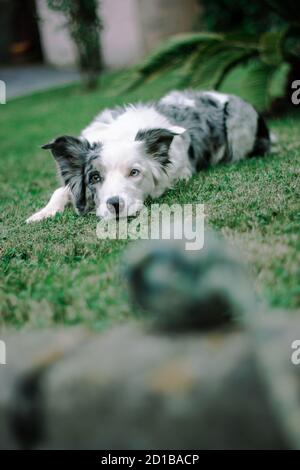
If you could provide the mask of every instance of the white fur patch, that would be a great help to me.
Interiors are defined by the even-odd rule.
[[[120,141],[122,140],[126,142],[134,140],[139,130],[151,128],[163,128],[171,130],[176,128],[176,133],[180,133],[184,132],[184,129],[178,126],[172,126],[168,119],[153,108],[145,105],[139,105],[135,106],[131,105],[126,108],[125,112],[118,116],[108,124],[107,121],[102,123],[97,119],[91,123],[91,125],[84,129],[81,135],[91,142],[95,142],[100,141],[104,143],[107,142]]]
[[[160,100],[160,103],[164,105],[169,105],[182,106],[193,107],[195,106],[195,102],[193,99],[189,98],[180,92],[176,91],[173,91]]]
[[[135,106],[131,105],[125,108],[124,112],[114,118],[109,110],[102,113],[82,132],[82,136],[92,142],[101,141],[103,145],[99,164],[105,181],[96,188],[96,215],[106,218],[112,217],[106,203],[109,199],[116,196],[122,199],[124,216],[133,215],[143,206],[143,202],[147,196],[156,197],[160,195],[178,179],[191,177],[192,172],[188,158],[186,146],[180,136],[186,130],[182,127],[171,124],[168,118],[158,112],[155,108],[140,104]],[[168,169],[167,175],[156,160],[146,156],[143,142],[135,141],[136,136],[140,130],[156,128],[168,129],[176,134],[170,147],[169,154],[172,163]],[[139,177],[133,178],[128,176],[132,167],[140,171]]]
[[[225,94],[218,92],[212,91],[208,91],[210,92],[205,92],[202,94],[207,95],[208,95],[217,100],[219,103],[224,104],[228,102],[229,98],[230,97],[226,94]]]
[[[63,212],[66,206],[70,201],[70,192],[68,187],[61,187],[56,190],[52,195],[49,201],[45,207],[35,213],[26,220],[26,223],[30,223],[40,221],[47,218],[55,216],[59,212]]]
[[[225,151],[225,145],[224,145],[220,147],[212,156],[211,164],[214,165],[216,165],[223,159]]]

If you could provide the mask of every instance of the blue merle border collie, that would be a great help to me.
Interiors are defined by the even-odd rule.
[[[180,91],[172,91],[156,103],[131,105],[120,108],[104,110],[84,129],[79,137],[62,136],[41,147],[51,151],[56,161],[62,184],[53,194],[47,205],[42,209],[28,218],[26,222],[33,222],[52,216],[61,211],[71,202],[79,215],[95,209],[98,216],[107,219],[117,216],[124,217],[135,215],[142,208],[146,197],[157,198],[181,179],[187,180],[195,173],[212,165],[235,162],[253,156],[264,155],[270,149],[270,137],[268,129],[263,119],[250,104],[235,96],[216,92]]]

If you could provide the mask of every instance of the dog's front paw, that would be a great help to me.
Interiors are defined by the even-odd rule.
[[[29,223],[37,222],[47,218],[52,217],[57,213],[57,212],[58,211],[48,210],[44,208],[30,216],[26,221],[27,225]]]

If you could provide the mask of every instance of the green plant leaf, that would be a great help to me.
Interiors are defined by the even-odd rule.
[[[273,73],[270,81],[269,88],[269,94],[272,99],[281,98],[285,96],[288,78],[291,67],[288,63],[285,62],[279,65]]]
[[[267,64],[274,65],[279,65],[283,60],[283,53],[282,48],[285,35],[287,30],[285,28],[278,31],[273,31],[267,32],[261,35],[259,42],[259,47],[261,59]]]
[[[223,39],[223,35],[211,33],[200,33],[196,34],[191,34],[177,35],[162,44],[163,45],[147,56],[145,60],[138,66],[138,71],[142,74],[150,74],[155,72],[164,67],[169,66],[171,62],[175,61],[176,63],[185,61],[188,55],[192,53],[197,47],[204,43],[218,42]]]
[[[260,111],[268,109],[270,105],[270,97],[268,91],[269,87],[269,83],[274,72],[275,66],[267,64],[258,59],[251,61],[249,66],[246,78],[241,83],[242,94],[247,96],[248,100]]]
[[[227,44],[226,42],[221,42],[217,44],[209,44],[200,51],[192,73],[192,77],[191,84],[198,87],[204,88],[208,87],[212,88],[219,87],[223,78],[229,69],[237,64],[247,60],[254,52],[249,53],[247,46],[238,48]]]
[[[273,101],[278,98],[283,97],[285,94],[287,80],[290,68],[289,64],[283,63],[278,66],[267,64],[259,59],[257,59],[252,61],[248,69],[246,79],[243,80],[242,85],[243,94],[245,94],[250,102],[260,111],[264,111],[269,109]]]
[[[287,39],[290,28],[283,28],[278,31],[273,31],[265,33],[258,38],[254,34],[234,33],[224,34],[204,33],[186,34],[173,37],[147,57],[136,69],[136,78],[131,88],[135,88],[149,79],[158,78],[167,71],[176,73],[179,87],[190,86],[201,88],[214,88],[218,89],[229,72],[240,64],[250,63],[246,78],[241,82],[242,94],[261,111],[269,109],[274,99],[284,96],[286,89],[286,83],[290,68],[287,55],[285,51]],[[285,62],[283,57],[287,57]]]

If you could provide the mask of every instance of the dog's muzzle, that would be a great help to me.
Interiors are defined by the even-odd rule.
[[[117,217],[123,211],[125,206],[125,202],[121,197],[117,196],[115,196],[108,198],[108,200],[106,202],[107,207],[111,213],[115,214]]]

